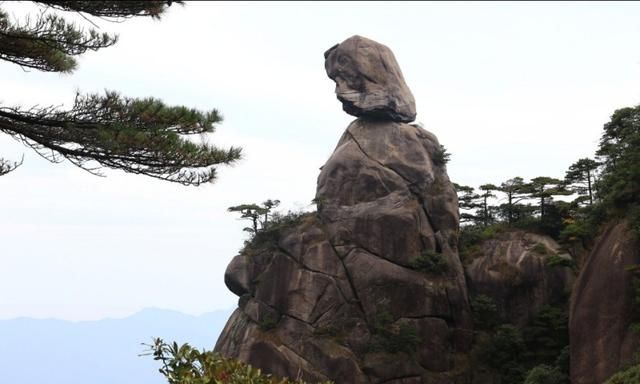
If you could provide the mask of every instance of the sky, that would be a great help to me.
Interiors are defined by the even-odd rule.
[[[95,177],[69,163],[51,164],[11,138],[0,135],[0,157],[25,161],[19,169],[0,178],[0,319],[22,317],[86,320],[124,317],[149,306],[197,314],[236,306],[237,299],[223,284],[224,269],[246,240],[245,223],[225,209],[230,206],[279,198],[282,210],[311,210],[319,169],[331,154],[342,132],[354,118],[343,112],[324,69],[323,51],[357,33],[391,47],[416,100],[419,123],[435,134],[452,155],[447,169],[451,180],[464,185],[498,184],[517,175],[527,179],[539,176],[563,177],[567,168],[579,158],[593,156],[603,127],[615,109],[640,104],[640,3],[413,3],[261,3],[189,2],[184,7],[172,5],[162,20],[132,19],[119,23],[94,20],[102,31],[117,33],[121,38],[115,46],[80,56],[78,69],[72,74],[42,73],[0,61],[0,103],[4,105],[70,105],[76,91],[91,92],[114,90],[131,97],[155,96],[170,104],[221,110],[224,120],[206,140],[220,146],[242,146],[245,158],[233,166],[220,168],[218,181],[198,187],[187,187],[118,171],[104,170],[105,177]],[[18,17],[38,9],[27,2],[2,2],[0,7]],[[89,27],[84,19],[72,16]]]

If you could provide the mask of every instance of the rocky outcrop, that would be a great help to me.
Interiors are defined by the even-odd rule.
[[[640,263],[640,244],[630,231],[628,222],[609,224],[597,240],[595,245],[588,257],[577,280],[572,294],[569,327],[570,334],[571,380],[572,384],[600,384],[619,369],[621,365],[629,361],[640,346],[640,337],[630,327],[633,320],[633,292],[632,281],[634,273],[627,268]]]
[[[253,248],[235,257],[227,269],[225,280],[229,289],[240,296],[239,307],[229,320],[214,349],[226,356],[239,358],[269,373],[313,381],[330,379],[338,383],[428,383],[439,384],[458,382],[466,373],[464,353],[471,347],[471,325],[464,273],[457,253],[458,219],[457,197],[440,157],[441,146],[434,135],[416,126],[400,122],[390,116],[405,114],[403,102],[386,106],[393,114],[366,113],[349,125],[318,177],[316,198],[318,210],[283,231],[267,246]],[[367,56],[364,64],[356,54],[354,69],[389,65],[387,57]],[[327,55],[327,70],[331,71],[335,54],[340,51],[339,46]],[[397,80],[397,76],[384,79],[389,84]],[[355,73],[364,78],[371,74]]]
[[[415,102],[412,94],[405,82],[401,71],[392,52],[388,47],[366,38],[359,36],[353,36],[325,52],[325,66],[328,76],[336,82],[336,92],[338,99],[342,102],[344,111],[354,116],[361,117],[372,117],[399,122],[411,122],[416,118]]]
[[[560,246],[550,237],[519,231],[513,231],[498,234],[495,238],[482,242],[473,259],[465,266],[470,296],[486,295],[495,301],[501,320],[521,327],[526,325],[540,310],[543,306],[565,303],[574,280],[574,273],[568,265],[572,261],[569,255],[561,251]]]

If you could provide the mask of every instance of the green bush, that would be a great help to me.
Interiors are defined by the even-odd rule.
[[[477,329],[491,329],[497,325],[499,321],[499,315],[496,303],[491,297],[481,294],[471,298],[470,302],[474,324]]]
[[[532,365],[541,364],[554,364],[565,347],[569,344],[568,323],[568,315],[565,309],[559,307],[545,306],[539,312],[526,327],[523,328],[522,332],[526,347],[525,357]]]
[[[316,212],[294,212],[290,211],[284,215],[277,212],[272,213],[268,226],[258,230],[250,239],[246,241],[242,252],[249,255],[258,253],[264,251],[276,250],[278,247],[278,243],[284,231],[295,227],[304,223],[312,223],[316,218]]]
[[[174,342],[170,344],[166,343],[161,339],[155,338],[153,344],[149,345],[150,351],[144,355],[152,355],[154,360],[162,362],[162,367],[158,370],[167,379],[169,384],[306,384],[301,380],[292,380],[285,378],[276,378],[271,375],[262,373],[260,369],[253,368],[249,365],[234,359],[229,359],[211,351],[199,351],[186,344],[179,346]]]
[[[423,272],[438,275],[442,275],[447,273],[449,267],[445,258],[441,253],[430,251],[424,251],[412,261],[411,265],[413,269]]]
[[[636,365],[630,367],[615,374],[603,384],[635,384],[640,383],[640,364]]]
[[[544,244],[540,243],[536,243],[534,247],[532,247],[532,251],[541,255],[546,256],[550,254],[549,250]]]
[[[557,367],[553,367],[546,365],[538,365],[530,370],[527,374],[525,379],[524,384],[568,384],[569,382],[568,377],[560,371]]]
[[[555,366],[563,373],[568,376],[570,372],[570,346],[566,345],[561,351],[557,357],[555,361]]]
[[[506,324],[497,327],[494,335],[480,348],[482,352],[481,355],[482,360],[489,366],[498,370],[521,356],[525,350],[525,345],[523,337],[520,331],[513,325]]]
[[[446,148],[442,145],[440,145],[440,147],[435,150],[432,154],[432,159],[433,163],[437,166],[444,166],[450,159],[451,154],[447,152]]]
[[[562,257],[556,254],[552,254],[547,256],[546,261],[546,265],[552,267],[560,267],[575,268],[575,263],[573,259],[567,258]]]
[[[369,343],[368,350],[372,352],[381,352],[394,353],[403,352],[410,354],[415,353],[419,341],[417,331],[413,327],[408,324],[400,324],[397,326],[393,326],[393,316],[386,310],[382,310],[375,315],[373,323],[372,337]]]
[[[408,354],[412,354],[416,351],[419,340],[416,330],[408,324],[401,324],[395,329],[386,329],[380,330],[373,335],[369,344],[368,350],[372,352],[385,352],[393,354],[395,353],[404,352]]]

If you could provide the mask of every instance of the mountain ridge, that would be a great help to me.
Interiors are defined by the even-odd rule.
[[[190,315],[178,311],[156,308],[146,308],[127,317],[77,321],[20,317],[0,321],[0,369],[3,373],[3,381],[14,384],[32,384],[43,382],[54,384],[71,384],[85,382],[96,384],[160,384],[167,381],[157,372],[160,365],[149,356],[139,356],[147,350],[142,343],[151,343],[153,336],[180,343],[188,343],[197,348],[211,349],[231,311],[230,309],[218,310],[197,315]]]

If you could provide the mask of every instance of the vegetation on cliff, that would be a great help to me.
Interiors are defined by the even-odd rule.
[[[200,351],[187,344],[167,343],[157,337],[152,344],[148,345],[149,349],[148,355],[152,355],[154,359],[161,362],[162,366],[159,370],[170,384],[302,384],[306,383],[300,379],[294,380],[286,378],[277,378],[238,360],[226,358],[212,351]]]

